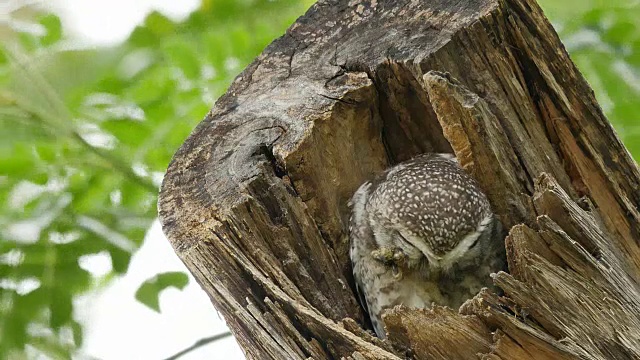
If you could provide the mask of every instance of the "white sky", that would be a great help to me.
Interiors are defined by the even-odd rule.
[[[57,9],[59,14],[64,16],[65,26],[83,39],[95,44],[112,44],[125,40],[136,25],[140,23],[150,11],[157,10],[173,19],[180,19],[184,18],[200,5],[200,0],[54,0],[48,1],[48,5]],[[42,4],[47,4],[46,0],[42,0]]]
[[[226,331],[226,326],[209,301],[207,296],[192,277],[189,286],[182,291],[171,289],[163,292],[160,298],[161,315],[134,300],[134,293],[142,282],[160,272],[180,270],[189,273],[176,255],[156,222],[150,230],[141,249],[133,256],[128,273],[122,278],[115,281],[102,292],[88,296],[80,301],[79,318],[86,325],[85,343],[81,353],[104,360],[139,359],[163,359],[191,345],[200,339]],[[151,11],[155,9],[174,19],[184,18],[199,5],[199,0],[43,0],[42,5],[54,7],[62,17],[66,27],[82,40],[95,45],[105,45],[117,43],[125,39],[133,29]],[[199,349],[181,358],[186,360],[205,359],[244,359],[242,352],[233,338],[227,338]],[[102,264],[107,263],[104,258],[96,257],[87,262],[99,272]]]
[[[192,278],[189,285],[182,291],[171,288],[166,290],[161,294],[160,301],[161,315],[136,301],[134,295],[140,284],[157,273],[176,270],[188,272],[173,250],[161,231],[160,224],[156,221],[147,235],[141,249],[133,256],[128,273],[122,278],[117,280],[104,291],[89,298],[78,313],[79,317],[85,325],[85,342],[82,353],[105,360],[116,359],[163,359],[193,344],[199,339],[227,331],[226,326],[211,304],[206,294]],[[181,358],[185,360],[206,359],[244,359],[242,352],[233,338],[227,338],[199,349]]]

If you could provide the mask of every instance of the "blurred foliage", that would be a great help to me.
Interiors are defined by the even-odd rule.
[[[167,272],[165,273],[159,274],[146,281],[140,286],[135,295],[135,298],[157,312],[160,312],[159,298],[160,292],[169,287],[174,287],[181,290],[188,285],[188,277],[185,273],[179,272]]]
[[[623,141],[636,160],[640,157],[640,87],[640,1],[636,0],[538,0],[558,31],[573,60],[591,85],[601,106]]]
[[[138,248],[156,212],[157,187],[173,153],[234,78],[273,38],[278,37],[311,2],[307,0],[204,0],[200,8],[184,21],[175,22],[158,13],[151,13],[123,44],[112,48],[86,49],[78,47],[65,36],[64,28],[56,15],[35,12],[35,21],[6,21],[0,24],[0,35],[5,25],[13,41],[3,41],[0,54],[0,250],[0,358],[22,358],[44,354],[50,358],[68,358],[82,343],[82,327],[74,315],[76,297],[126,272],[133,252]],[[603,107],[634,155],[640,155],[640,128],[635,118],[640,112],[640,26],[640,6],[638,1],[542,0],[542,6],[557,27],[573,58],[592,85]],[[183,288],[187,283],[182,273],[165,273],[146,281],[136,294],[136,299],[158,310],[158,293],[168,286]],[[108,256],[112,269],[105,275],[93,275],[84,264],[94,256]]]
[[[126,273],[132,253],[140,246],[145,233],[156,216],[157,191],[171,156],[234,78],[268,43],[281,34],[310,5],[298,0],[208,0],[184,21],[175,22],[159,13],[151,13],[123,44],[116,47],[95,49],[81,48],[65,37],[60,19],[54,14],[34,12],[33,21],[8,22],[12,41],[3,42],[0,54],[0,203],[0,359],[30,357],[40,354],[55,358],[67,358],[82,344],[82,326],[74,316],[74,300],[81,294],[106,282],[115,275]],[[170,285],[182,289],[188,281],[184,273],[165,273],[146,281],[136,295],[138,300],[157,310],[159,292]],[[82,265],[96,255],[110,257],[111,271],[106,275],[95,277]]]

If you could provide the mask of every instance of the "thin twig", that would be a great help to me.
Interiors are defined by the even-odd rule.
[[[147,190],[153,193],[158,192],[158,187],[153,183],[145,178],[138,175],[132,170],[133,169],[118,158],[107,152],[90,144],[77,132],[73,131],[71,137],[93,154],[101,158],[111,165],[114,169],[118,171],[128,179],[143,187]]]
[[[151,181],[135,173],[129,165],[113,154],[91,145],[82,137],[72,125],[72,121],[60,121],[60,119],[70,119],[71,115],[69,111],[61,98],[42,74],[32,68],[32,61],[25,55],[16,49],[14,52],[7,52],[16,68],[25,77],[25,81],[38,85],[38,89],[42,94],[44,99],[52,110],[34,109],[28,105],[28,101],[19,98],[15,98],[10,94],[4,93],[0,94],[0,103],[5,104],[13,105],[26,113],[39,123],[53,129],[59,126],[63,129],[57,129],[60,136],[66,136],[77,142],[86,149],[106,162],[128,179],[153,193],[158,192],[158,187]]]
[[[223,339],[232,335],[231,332],[227,332],[219,334],[210,337],[204,338],[199,340],[189,347],[184,349],[173,355],[163,360],[175,360],[184,355],[196,349],[206,345],[212,342]]]

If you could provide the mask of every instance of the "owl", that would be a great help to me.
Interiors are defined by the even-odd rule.
[[[350,254],[356,286],[362,304],[367,310],[376,334],[381,338],[386,337],[382,316],[383,311],[396,305],[418,308],[431,307],[432,303],[457,308],[483,288],[492,286],[490,273],[505,269],[506,259],[501,224],[492,211],[489,201],[476,182],[458,164],[454,157],[448,154],[425,154],[395,166],[361,185],[349,202],[351,213],[349,224]]]

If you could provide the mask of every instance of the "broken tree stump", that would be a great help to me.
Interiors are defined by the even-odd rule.
[[[534,0],[502,0],[364,1],[326,0],[317,3],[244,71],[176,153],[165,175],[159,201],[160,219],[175,250],[220,311],[249,359],[399,359],[410,355],[417,358],[558,359],[640,359],[640,260],[639,235],[640,172],[600,109],[589,86],[570,59],[555,32]],[[368,323],[354,295],[347,243],[348,199],[362,182],[389,166],[424,152],[454,152],[463,167],[482,185],[499,217],[510,231],[506,241],[510,272],[496,274],[493,281],[505,292],[499,295],[485,290],[463,305],[459,312],[441,308],[417,311],[398,307],[388,314],[389,341],[381,341],[364,330]]]

